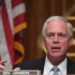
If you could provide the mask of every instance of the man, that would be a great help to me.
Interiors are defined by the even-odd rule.
[[[42,29],[42,39],[44,43],[44,45],[47,51],[46,56],[41,59],[27,62],[21,63],[15,66],[15,67],[19,67],[23,70],[40,70],[43,75],[53,75],[54,71],[53,72],[53,67],[58,67],[59,71],[58,70],[58,75],[64,75],[71,74],[75,74],[75,62],[73,62],[67,58],[66,54],[68,50],[68,49],[71,45],[72,38],[73,34],[72,29],[72,25],[68,22],[63,17],[57,16],[53,16],[49,18],[45,21],[45,22]]]
[[[75,62],[70,61],[67,57],[66,54],[68,50],[68,49],[71,45],[72,38],[73,34],[72,29],[72,25],[63,18],[59,16],[53,16],[49,18],[48,18],[44,24],[42,30],[42,38],[47,51],[46,55],[47,56],[43,58],[35,61],[31,61],[22,63],[16,66],[19,66],[20,68],[25,70],[26,69],[30,70],[34,69],[32,70],[37,69],[42,71],[40,72],[44,74],[42,75],[48,75],[48,74],[52,75],[53,73],[51,70],[53,66],[57,66],[59,69],[60,70],[59,75],[75,74]]]

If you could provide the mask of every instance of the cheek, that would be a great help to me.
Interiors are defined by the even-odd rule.
[[[45,39],[45,44],[48,46],[52,45],[51,44],[51,40],[47,39]]]
[[[67,48],[71,45],[69,45],[70,43],[67,39],[66,41],[62,41],[61,44],[62,48],[69,49]]]
[[[52,44],[51,40],[46,39],[45,42],[46,49],[49,50]]]

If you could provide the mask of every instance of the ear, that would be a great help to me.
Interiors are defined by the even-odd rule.
[[[71,39],[70,37],[69,42],[69,46],[73,45],[74,42],[72,37]]]
[[[45,42],[46,41],[45,37],[42,36],[41,39],[41,46],[45,53],[47,53]]]
[[[44,51],[46,53],[47,52],[45,46],[45,38],[43,36],[39,36],[38,41],[38,47]]]

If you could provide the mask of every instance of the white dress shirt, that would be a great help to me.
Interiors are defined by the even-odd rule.
[[[47,57],[46,56],[44,68],[43,75],[53,75],[53,71],[50,70],[54,67],[53,66],[50,61],[49,61]],[[60,71],[59,70],[58,75],[67,75],[67,58],[65,58],[65,60],[56,67],[58,67]]]

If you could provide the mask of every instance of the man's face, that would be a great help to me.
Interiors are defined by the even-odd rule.
[[[68,35],[66,23],[62,22],[64,21],[58,20],[54,20],[49,22],[47,27],[46,30],[46,36],[44,37],[44,41],[47,51],[48,56],[55,57],[56,58],[57,57],[64,56],[66,54],[67,50],[70,45],[70,41]]]

